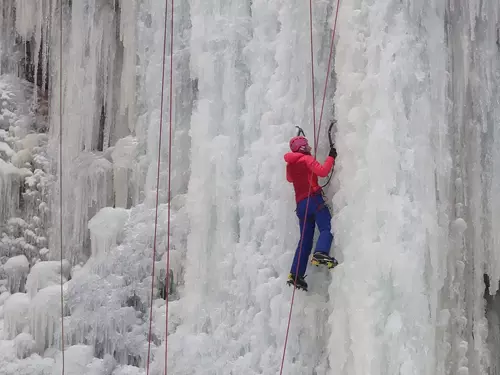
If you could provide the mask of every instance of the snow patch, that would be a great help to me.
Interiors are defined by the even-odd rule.
[[[14,342],[17,358],[22,359],[29,357],[34,352],[35,346],[35,342],[32,337],[30,333],[23,332],[15,337]]]
[[[84,345],[75,345],[66,349],[64,358],[65,362],[65,375],[95,375],[88,372],[90,366],[94,358],[93,355],[94,350],[92,346]],[[56,360],[54,366],[52,370],[52,375],[60,375],[62,372],[62,354],[58,353],[56,356]]]
[[[8,144],[4,142],[0,142],[0,153],[4,152],[3,153],[9,158],[11,158],[15,153]],[[1,154],[0,155],[1,157]]]
[[[11,294],[10,292],[6,291],[5,291],[0,294],[0,306],[4,306],[3,305],[7,299],[8,299]]]

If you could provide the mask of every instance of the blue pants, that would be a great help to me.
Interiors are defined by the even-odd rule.
[[[315,252],[329,253],[333,238],[331,231],[331,214],[321,194],[311,195],[307,206],[307,198],[298,202],[296,211],[299,221],[301,236],[295,254],[290,272],[295,275],[297,271],[297,263],[299,260],[298,276],[303,277],[307,268],[308,260],[312,250],[313,240],[315,228],[315,224],[317,225],[320,233],[317,242]],[[302,249],[300,251],[301,243],[302,238]],[[300,253],[300,262],[299,259],[299,251]]]

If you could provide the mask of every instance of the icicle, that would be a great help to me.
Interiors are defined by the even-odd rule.
[[[61,266],[59,261],[43,261],[35,264],[31,269],[26,282],[26,290],[29,297],[33,299],[35,297],[39,290],[46,288],[50,286],[60,285],[61,279]],[[63,282],[65,282],[69,279],[70,271],[70,266],[68,261],[63,261]]]
[[[129,199],[133,197],[133,192],[129,191],[134,187],[130,182],[131,182],[135,168],[137,167],[135,159],[136,160],[138,153],[137,147],[138,145],[137,139],[130,136],[118,140],[111,156],[113,161],[114,190],[115,192],[115,207],[129,208]]]
[[[92,252],[92,256],[96,258],[106,255],[112,247],[116,245],[122,235],[123,228],[128,218],[129,214],[127,210],[120,208],[114,209],[110,207],[105,207],[98,212],[89,222],[88,226],[91,234]]]
[[[54,344],[54,333],[60,328],[61,314],[61,292],[60,285],[53,285],[40,289],[31,302],[29,315],[30,323],[30,330],[35,342],[35,346],[38,353],[42,353]]]
[[[29,270],[29,264],[28,260],[25,255],[19,255],[14,257],[9,258],[7,262],[3,265],[3,269],[7,276],[8,280],[7,288],[9,289],[10,293],[16,293],[24,291],[24,286]]]
[[[14,339],[19,334],[25,331],[29,326],[29,313],[30,299],[26,293],[14,293],[5,301],[3,309],[3,317],[5,325],[5,339]]]
[[[122,2],[120,10],[120,36],[123,46],[123,65],[121,74],[120,97],[120,113],[123,117],[119,124],[122,126],[128,126],[129,132],[134,132],[135,128],[135,113],[136,91],[136,18],[136,2]]]
[[[57,55],[60,51],[52,51],[52,58],[56,61],[63,59],[63,119],[63,202],[79,202],[76,207],[65,206],[63,214],[64,232],[71,234],[64,237],[66,256],[73,262],[85,259],[85,249],[89,246],[87,222],[101,208],[112,204],[112,167],[107,150],[116,140],[114,133],[116,127],[115,116],[117,103],[116,88],[116,67],[121,64],[116,54],[116,20],[115,9],[107,2],[89,0],[72,3],[70,19],[64,20],[65,40],[62,56]],[[58,160],[59,106],[59,76],[55,75],[53,80],[51,126],[53,133],[51,141],[54,160]],[[51,240],[56,248],[60,245],[58,231],[51,234]],[[54,193],[52,205],[59,210],[59,193]],[[58,227],[59,216],[55,209],[52,218],[54,228]],[[54,13],[55,21],[58,22],[59,15]],[[53,25],[53,30],[58,30],[58,25]]]
[[[16,30],[25,40],[29,40],[33,34],[33,33],[37,32],[37,29],[40,25],[38,21],[38,12],[41,6],[45,2],[44,0],[40,1],[19,0],[15,0],[16,16]]]

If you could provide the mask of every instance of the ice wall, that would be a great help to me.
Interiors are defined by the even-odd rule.
[[[113,204],[113,171],[109,153],[116,140],[113,135],[128,127],[125,121],[117,122],[115,118],[120,91],[113,88],[119,84],[119,69],[122,59],[118,51],[121,46],[117,37],[119,10],[112,2],[90,1],[73,2],[70,9],[64,2],[62,26],[59,15],[59,6],[55,4],[53,19],[51,45],[54,49],[50,56],[50,65],[55,73],[51,82],[52,101],[51,114],[51,124],[53,160],[58,160],[59,144],[59,129],[62,124],[63,160],[62,170],[63,198],[62,216],[63,220],[63,246],[67,257],[73,263],[84,260],[89,254],[89,246],[87,222],[100,208]],[[60,216],[57,210],[53,216],[51,240],[57,248],[59,241],[59,228]],[[59,188],[55,191],[53,206],[59,208]],[[59,48],[61,29],[63,34],[62,52]],[[56,162],[54,167],[57,172],[60,166]],[[62,105],[62,119],[60,119],[60,105]],[[59,74],[59,63],[64,71]]]
[[[19,139],[26,135],[29,131],[31,120],[29,113],[28,93],[26,93],[26,86],[17,81],[12,75],[4,75],[0,81],[0,198],[0,226],[3,230],[9,219],[17,215],[19,208],[19,194],[24,178],[30,175],[30,171],[25,169],[25,163],[29,160],[23,160],[17,152],[24,148],[22,145],[18,146]],[[28,147],[23,152],[29,152]]]
[[[488,328],[485,316],[483,273],[488,272],[493,280],[490,291],[495,294],[498,285],[494,193],[498,188],[498,164],[496,128],[498,121],[498,4],[476,2],[444,3],[428,1],[402,5],[388,2],[371,6],[366,3],[344,4],[340,28],[336,68],[338,83],[336,106],[339,121],[338,146],[342,160],[337,176],[338,193],[333,197],[338,213],[334,221],[338,243],[344,258],[344,267],[335,274],[331,292],[334,296],[330,359],[342,367],[342,373],[392,373],[398,368],[407,373],[497,373],[489,365],[495,358],[498,324],[490,318],[490,354],[487,347]]]
[[[291,291],[285,284],[291,255],[297,240],[291,191],[284,180],[282,156],[286,148],[286,141],[295,131],[294,124],[301,124],[312,137],[311,72],[310,57],[306,52],[297,55],[294,51],[309,51],[309,20],[307,4],[297,1],[274,3],[259,1],[237,3],[226,1],[192,1],[191,70],[198,76],[198,95],[192,123],[192,164],[187,207],[193,229],[188,236],[185,284],[185,296],[174,305],[175,309],[190,308],[170,340],[170,367],[177,371],[184,371],[194,365],[194,372],[230,371],[228,365],[233,371],[265,374],[279,372]],[[328,333],[326,322],[326,290],[318,284],[309,304],[303,296],[297,296],[285,365],[285,373],[322,372],[327,367],[326,356],[322,349]],[[324,83],[329,31],[328,22],[333,8],[328,4],[316,4],[314,11],[314,50],[316,54],[317,88]],[[319,284],[326,277],[316,275]],[[331,112],[331,105],[326,109],[327,117]],[[309,280],[316,280],[313,272]]]
[[[498,310],[491,305],[487,306],[482,296],[485,291],[484,274],[488,274],[489,289],[486,293],[493,295],[498,291],[499,276],[498,217],[499,168],[500,164],[499,153],[500,141],[498,129],[500,118],[500,108],[498,87],[500,76],[500,51],[498,43],[498,34],[500,7],[498,3],[462,2],[448,9],[449,33],[448,45],[450,56],[449,70],[450,74],[449,96],[452,100],[449,116],[449,131],[451,136],[453,164],[452,175],[453,209],[452,218],[462,221],[460,232],[453,240],[453,252],[450,256],[451,273],[455,275],[450,294],[457,304],[451,315],[456,318],[452,330],[456,334],[451,348],[462,346],[465,353],[450,359],[455,367],[463,363],[476,373],[485,373],[490,364],[494,365],[490,373],[496,374],[498,363],[495,339],[499,334],[500,328],[494,315],[498,316]],[[489,325],[484,315],[488,307]],[[487,340],[491,343],[488,353]]]
[[[334,275],[330,290],[333,297],[331,321],[333,331],[329,341],[330,359],[345,374],[369,373],[378,374],[401,372],[427,374],[443,372],[439,344],[441,302],[439,294],[446,271],[444,267],[447,249],[447,211],[450,162],[445,123],[446,51],[444,30],[438,27],[444,21],[444,6],[435,3],[416,10],[393,2],[378,3],[371,7],[366,2],[343,4],[336,57],[337,89],[335,102],[339,125],[337,136],[340,165],[336,177],[337,192],[334,197],[336,243],[342,254],[343,264]]]

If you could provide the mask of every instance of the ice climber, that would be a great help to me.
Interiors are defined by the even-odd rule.
[[[319,235],[311,263],[315,265],[324,264],[331,268],[338,264],[337,260],[329,255],[333,237],[331,230],[331,213],[325,202],[322,189],[318,182],[318,177],[326,177],[333,167],[337,156],[336,147],[332,146],[323,166],[311,154],[311,149],[306,138],[302,136],[295,136],[289,142],[291,152],[285,153],[284,158],[286,164],[286,179],[293,184],[297,206],[296,211],[299,221],[301,237],[297,246],[287,283],[294,286],[297,272],[296,288],[307,290],[307,284],[304,278],[309,256],[312,250],[315,225],[319,228]],[[300,250],[302,238],[302,250]]]

